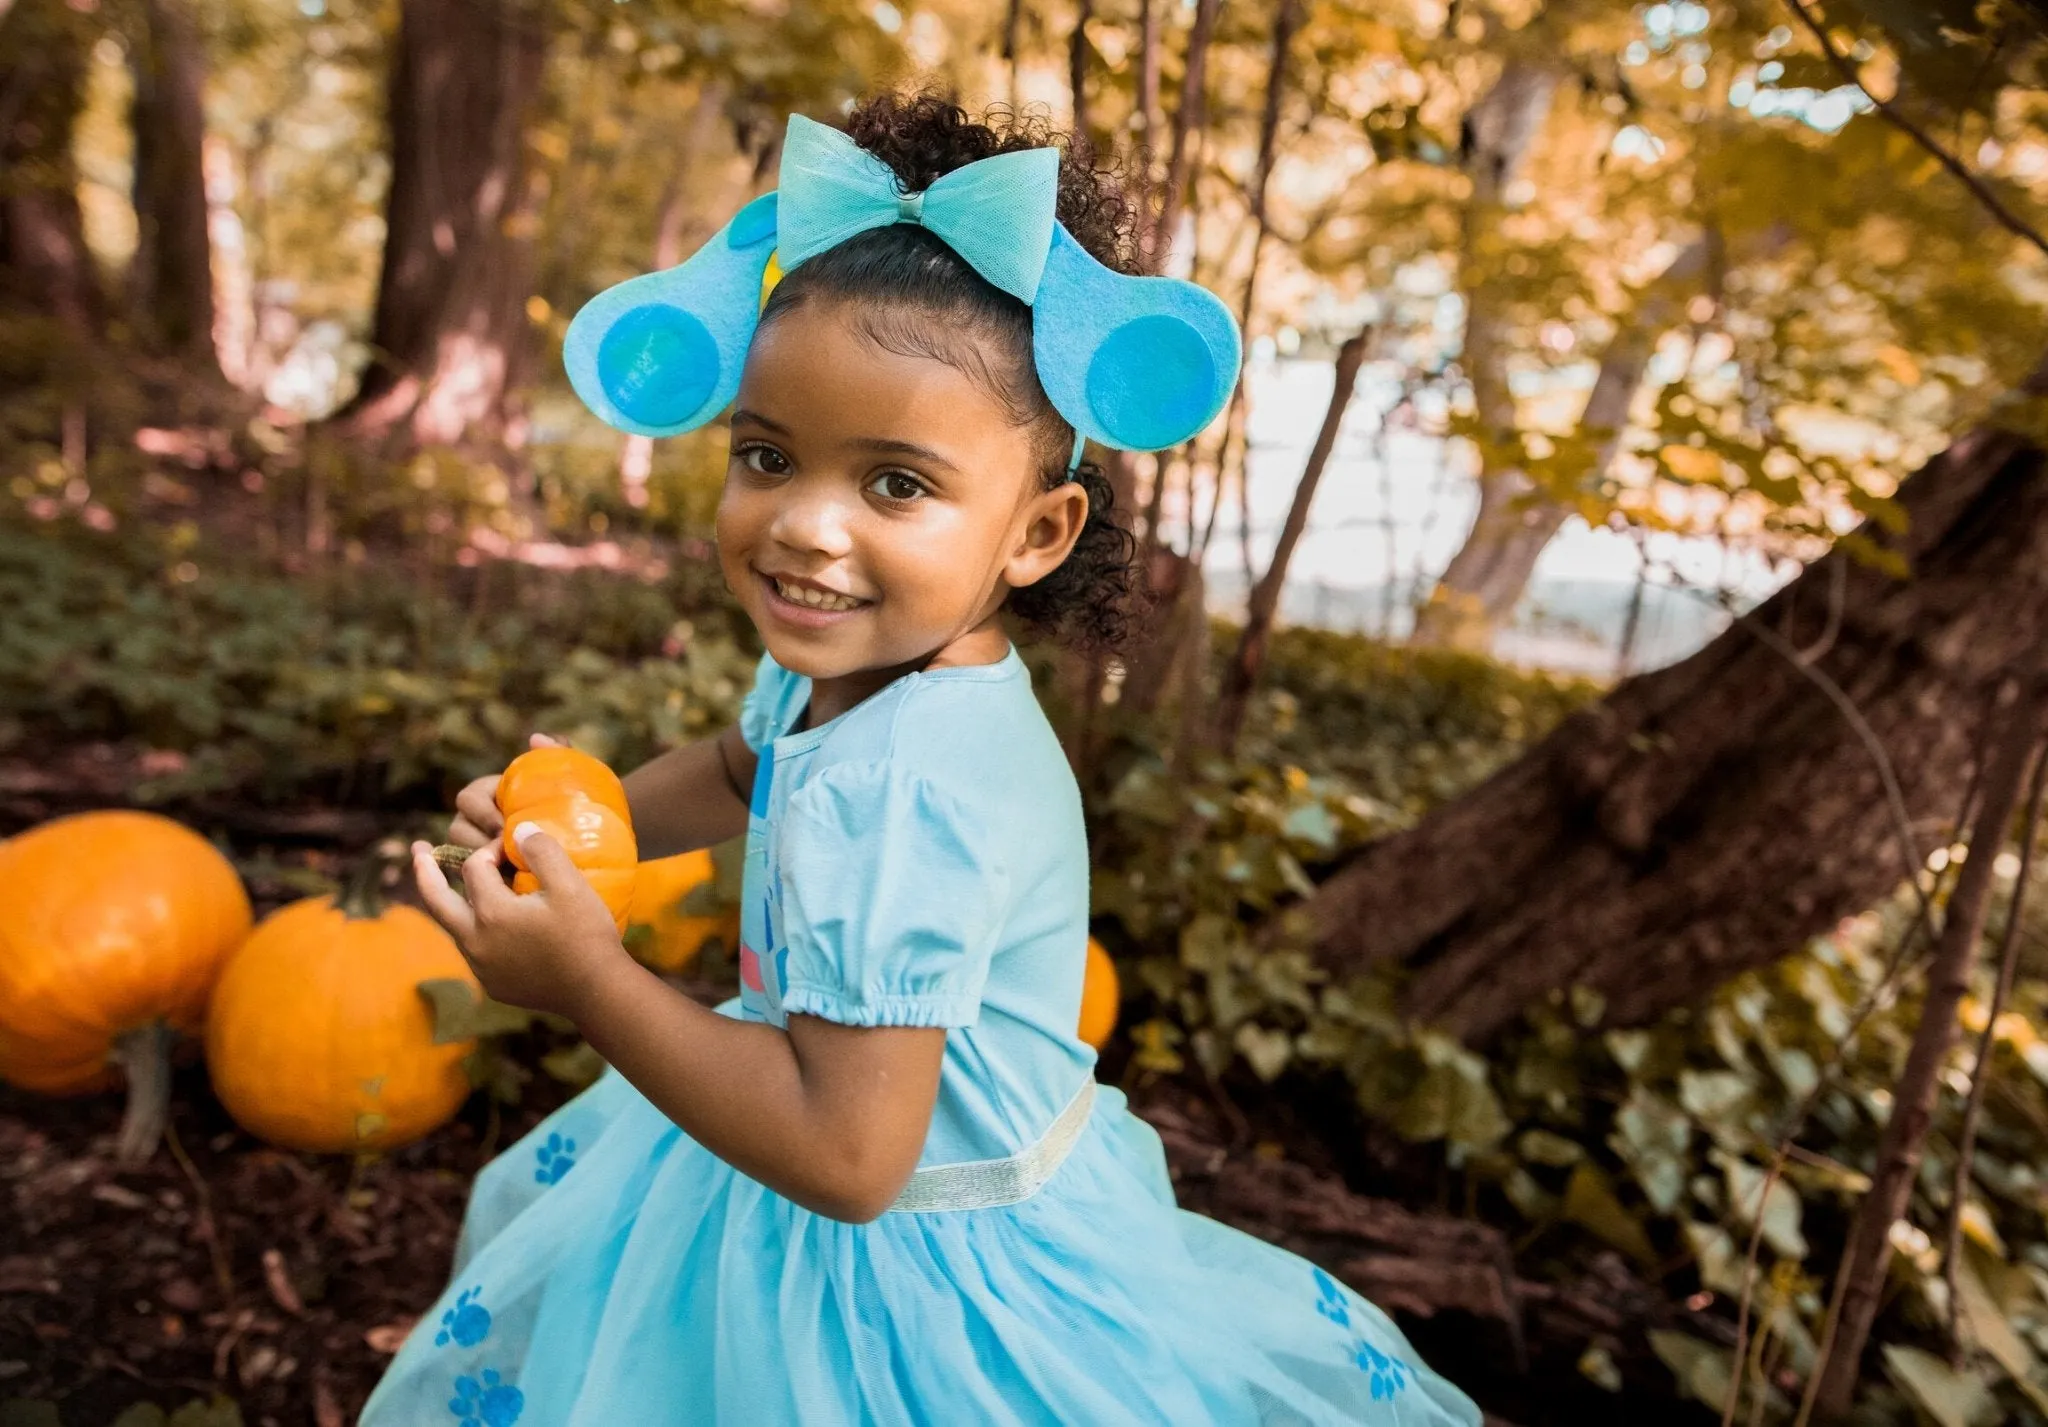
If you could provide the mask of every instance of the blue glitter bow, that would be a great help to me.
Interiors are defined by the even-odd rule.
[[[1177,278],[1124,276],[1098,263],[1055,219],[1059,153],[1046,147],[998,155],[947,173],[921,193],[902,194],[892,171],[837,130],[791,115],[777,190],[746,205],[703,248],[675,268],[627,280],[600,293],[578,312],[565,337],[565,364],[577,395],[610,426],[651,437],[679,434],[711,421],[734,397],[763,302],[764,276],[772,256],[785,272],[863,231],[904,221],[924,225],[994,285],[1032,306],[1035,367],[1049,401],[1076,430],[1075,463],[1085,438],[1119,450],[1155,450],[1186,440],[1215,418],[1236,378],[1242,350],[1234,317],[1213,293]]]

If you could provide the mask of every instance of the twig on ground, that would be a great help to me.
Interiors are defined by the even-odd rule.
[[[1880,1303],[1892,1250],[1889,1231],[1905,1215],[1940,1092],[1939,1073],[1956,1037],[1958,1009],[1976,963],[1996,856],[2005,842],[2041,738],[2048,693],[2037,668],[2013,676],[2017,691],[1984,779],[1984,791],[1969,834],[1970,853],[1957,880],[1930,968],[1923,1003],[1906,1062],[1893,1089],[1893,1103],[1881,1137],[1870,1191],[1859,1202],[1845,1249],[1843,1287],[1831,1317],[1837,1321],[1837,1336],[1809,1382],[1807,1397],[1826,1418],[1843,1415],[1851,1404],[1864,1349]]]
[[[1997,1027],[2016,975],[2021,920],[2043,812],[2044,792],[2048,792],[2048,756],[2036,753],[2015,879],[2007,909],[2007,920],[2000,939],[1998,977],[1970,1075],[1970,1088],[1961,1125],[1944,1241],[1943,1258],[1949,1333],[1953,1347],[1960,1348],[1959,1324],[1958,1263],[1961,1245],[1963,1207],[1972,1172],[1976,1134],[1984,1096],[1991,1074]]]
[[[224,1315],[231,1324],[238,1322],[241,1317],[235,1292],[231,1265],[224,1245],[221,1224],[213,1209],[209,1188],[182,1145],[174,1124],[167,1120],[163,1134],[164,1142],[186,1177],[194,1192],[199,1220],[218,1287],[222,1297]],[[234,1329],[222,1342],[218,1351],[220,1356],[229,1358],[240,1336],[240,1329]]]

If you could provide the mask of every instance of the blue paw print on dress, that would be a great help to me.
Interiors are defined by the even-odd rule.
[[[458,1427],[512,1427],[523,1410],[524,1402],[523,1393],[515,1386],[503,1383],[497,1370],[486,1369],[477,1377],[464,1374],[455,1379],[455,1395],[448,1403],[449,1412],[458,1418]]]
[[[1342,1287],[1322,1269],[1314,1268],[1313,1275],[1317,1289],[1316,1311],[1337,1326],[1353,1330],[1353,1362],[1368,1375],[1370,1395],[1374,1401],[1388,1401],[1408,1387],[1411,1370],[1406,1363],[1383,1352],[1356,1334]]]
[[[549,1186],[561,1179],[574,1164],[575,1141],[551,1132],[547,1139],[537,1150],[538,1167],[535,1174],[536,1182]]]
[[[1339,1326],[1349,1327],[1351,1321],[1342,1288],[1321,1268],[1315,1268],[1313,1272],[1318,1291],[1317,1312]]]
[[[481,1286],[474,1286],[460,1294],[453,1307],[444,1312],[435,1340],[436,1347],[452,1343],[465,1348],[472,1347],[482,1342],[489,1334],[492,1320],[489,1312],[477,1300]]]
[[[1361,1339],[1357,1344],[1356,1361],[1361,1370],[1368,1373],[1371,1395],[1375,1401],[1389,1400],[1408,1386],[1407,1378],[1409,1370],[1406,1364],[1380,1351]]]

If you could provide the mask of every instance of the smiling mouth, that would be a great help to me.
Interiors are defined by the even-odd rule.
[[[844,595],[829,593],[805,586],[785,582],[772,576],[764,576],[777,595],[789,603],[824,612],[846,612],[863,607],[871,601]]]

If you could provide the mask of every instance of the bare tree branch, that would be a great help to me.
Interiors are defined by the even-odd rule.
[[[2007,907],[2007,920],[2000,939],[1998,977],[1970,1075],[1970,1089],[1959,1134],[1953,1183],[1948,1210],[1943,1256],[1950,1338],[1960,1345],[1958,1276],[1964,1204],[1971,1177],[1977,1131],[1984,1096],[1991,1077],[1997,1025],[2011,991],[2017,968],[2020,929],[2043,812],[2044,792],[2048,792],[2048,757],[2036,756],[2016,875]]]
[[[1826,58],[1843,78],[1862,92],[1886,119],[1910,137],[1964,184],[2000,225],[2048,256],[2048,237],[2009,210],[1984,181],[1892,103],[1874,95],[1864,83],[1856,65],[1835,46],[1823,25],[1803,0],[1785,0],[1788,6],[1815,38]]]

